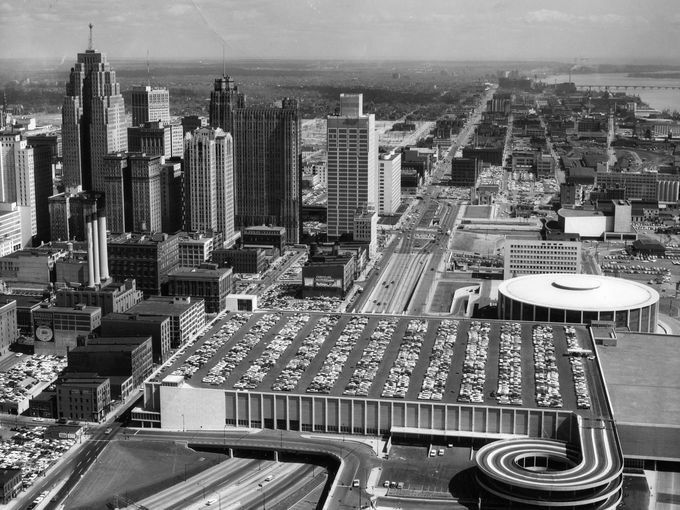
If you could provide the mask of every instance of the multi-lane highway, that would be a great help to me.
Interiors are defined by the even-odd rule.
[[[190,447],[210,446],[243,450],[271,450],[281,452],[293,452],[318,456],[323,455],[332,456],[340,462],[340,467],[332,481],[335,487],[331,490],[324,509],[360,508],[370,502],[370,495],[365,491],[369,472],[380,463],[372,447],[360,442],[352,441],[331,440],[289,431],[263,430],[253,434],[241,431],[163,431],[155,429],[130,429],[125,431],[130,440],[186,441]],[[243,496],[239,496],[241,508],[249,508],[261,498],[261,492],[252,490],[244,492]],[[218,474],[206,487],[213,491],[230,483],[225,479],[221,480]],[[287,487],[277,487],[274,483],[269,498],[281,497]],[[198,492],[194,495],[199,499],[204,495]],[[359,487],[353,486],[355,480],[359,480]],[[185,501],[186,508],[192,502]],[[259,488],[260,480],[254,485]]]
[[[443,271],[449,245],[459,220],[458,216],[461,211],[458,204],[451,200],[438,198],[441,188],[436,185],[450,169],[451,161],[459,147],[467,143],[480,119],[487,100],[494,93],[492,88],[471,116],[463,129],[445,155],[437,164],[427,181],[425,190],[405,214],[396,230],[396,238],[383,254],[380,269],[368,281],[363,294],[354,304],[352,309],[363,313],[408,314],[426,314],[430,300],[439,275]]]

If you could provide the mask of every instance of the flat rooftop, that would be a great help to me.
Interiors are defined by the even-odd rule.
[[[626,423],[680,426],[680,372],[678,368],[678,353],[680,349],[680,336],[632,333],[617,331],[617,346],[598,346],[598,352],[612,403],[616,423]]]
[[[447,319],[378,315],[278,312],[230,313],[157,376],[156,382],[170,375],[183,375],[190,386],[217,389],[328,396],[343,396],[406,401],[549,409],[555,407],[542,407],[537,404],[533,336],[534,328],[546,324],[493,320]],[[559,389],[563,401],[560,410],[572,410],[585,417],[609,415],[596,360],[580,356],[592,403],[592,408],[578,408],[576,389],[568,351],[567,333],[563,324],[553,324],[552,329]],[[499,390],[499,358],[504,366],[521,366],[521,375],[509,385],[521,394],[521,403],[500,403],[496,395]],[[501,328],[515,327],[518,350],[501,349]],[[459,399],[464,374],[480,392],[474,400]],[[580,348],[591,350],[592,346],[588,330],[578,325],[572,327]],[[474,340],[480,328],[488,328],[488,348],[479,348]],[[398,368],[405,366],[401,361],[410,359],[413,365],[405,371]],[[395,396],[394,386],[405,391],[402,396]],[[389,379],[397,382],[389,390]],[[470,369],[474,365],[475,373],[470,377]]]

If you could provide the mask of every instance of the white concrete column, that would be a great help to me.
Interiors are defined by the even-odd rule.
[[[92,226],[92,241],[94,257],[93,263],[93,267],[95,284],[100,284],[100,274],[99,253],[98,230],[97,220],[95,219],[93,214],[91,222]]]
[[[101,280],[107,280],[109,277],[108,261],[107,238],[107,229],[106,216],[101,212],[98,218],[98,234],[99,252],[100,274]]]
[[[92,222],[88,219],[86,226],[87,249],[88,261],[88,287],[95,287],[94,270],[94,258],[93,239],[93,235]]]

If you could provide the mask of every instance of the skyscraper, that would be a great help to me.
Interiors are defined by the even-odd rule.
[[[167,158],[174,157],[181,157],[183,154],[183,129],[181,124],[165,124],[161,121],[152,121],[128,128],[128,150],[131,152],[143,152],[149,155],[162,155]]]
[[[170,123],[169,98],[169,92],[167,88],[162,87],[140,86],[133,86],[131,95],[132,111],[132,125],[137,126],[149,122],[154,122],[161,121],[164,123]]]
[[[188,229],[201,232],[221,232],[224,240],[230,240],[234,233],[234,223],[233,144],[231,135],[218,128],[202,128],[186,135],[185,140],[185,185],[188,197],[189,221]]]
[[[379,168],[378,211],[380,215],[395,214],[401,204],[401,153],[390,152],[379,156]]]
[[[22,226],[22,240],[26,245],[37,232],[35,183],[34,149],[27,145],[27,141],[22,139],[20,133],[10,130],[8,131],[0,132],[0,202],[16,202],[22,209],[22,214],[26,219]]]
[[[377,149],[374,114],[363,114],[363,94],[340,94],[340,114],[327,117],[327,168],[328,190],[328,238],[337,239],[344,234],[352,234],[354,215],[357,209],[376,205],[377,189]]]
[[[132,231],[141,232],[160,233],[162,229],[161,200],[161,156],[151,156],[144,154],[130,154],[128,160],[130,171],[131,202],[132,216]]]
[[[246,99],[245,95],[239,92],[237,87],[230,76],[224,75],[214,81],[214,89],[211,93],[210,99],[209,116],[209,125],[216,128],[218,127],[229,132],[232,130],[232,120],[234,108],[245,108]]]
[[[239,229],[251,226],[270,224],[286,228],[287,243],[298,243],[300,238],[301,178],[301,139],[300,118],[297,100],[285,98],[282,102],[282,108],[257,106],[233,109],[233,130],[235,155],[236,224]]]
[[[162,231],[162,212],[161,183],[162,157],[139,153],[125,153],[119,152],[106,155],[104,159],[104,192],[106,199],[106,210],[110,231],[114,233],[132,232],[145,233],[156,233]]]
[[[62,107],[62,133],[64,184],[67,189],[73,189],[80,185],[84,190],[103,190],[102,168],[104,156],[108,153],[127,149],[126,124],[124,102],[115,74],[108,63],[106,57],[92,47],[92,25],[90,25],[90,41],[87,51],[78,54],[76,63],[71,70]]]
[[[54,194],[54,167],[55,163],[58,159],[59,147],[59,140],[57,135],[49,135],[41,134],[26,137],[27,144],[33,148],[34,162],[35,202],[37,229],[36,235],[38,241],[50,241],[50,223],[48,202],[48,198]]]

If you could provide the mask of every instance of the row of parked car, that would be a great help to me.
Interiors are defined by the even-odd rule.
[[[6,372],[0,372],[0,403],[9,403],[16,404],[28,398],[31,398],[31,390],[35,384],[54,381],[59,373],[66,367],[67,363],[66,358],[62,356],[46,355],[42,355],[24,356],[22,360],[15,364]]]
[[[273,309],[283,311],[323,311],[330,312],[338,310],[342,302],[339,298],[330,296],[326,297],[322,296],[312,297],[301,299],[294,298],[294,295],[300,287],[299,284],[276,284],[269,288],[259,299],[259,307],[266,309]]]
[[[288,362],[285,368],[280,372],[272,386],[272,390],[277,391],[293,391],[299,382],[300,379],[320,350],[323,344],[328,338],[331,332],[338,322],[341,316],[339,315],[322,316],[317,322],[312,330],[302,341],[296,353]]]
[[[247,356],[250,351],[263,337],[257,333],[267,331],[276,324],[281,317],[281,314],[265,314],[253,325],[240,341],[233,345],[226,354],[211,368],[206,376],[202,380],[203,383],[207,383],[213,385],[219,385],[225,382],[235,367]],[[249,320],[250,316],[246,314],[237,314],[220,328],[227,341],[233,337]]]
[[[521,325],[516,322],[511,323],[505,322],[501,324],[500,333],[498,375],[498,387],[496,393],[496,398],[499,404],[512,405],[522,405],[522,377],[521,348],[522,342],[521,329]]]
[[[432,351],[429,358],[429,363],[422,383],[421,390],[418,395],[418,399],[441,401],[445,392],[445,388],[450,369],[458,329],[459,321],[447,319],[442,321],[438,327]]]
[[[556,361],[553,330],[551,325],[538,325],[533,327],[532,338],[534,357],[534,364],[536,395],[537,405],[541,407],[546,407],[559,408],[563,407],[563,399],[560,390],[559,376]]]
[[[323,365],[306,390],[308,393],[321,393],[328,394],[334,386],[347,361],[348,357],[368,322],[368,318],[363,316],[351,318],[343,329],[336,342],[329,352]]]
[[[40,426],[36,427],[16,427],[12,429],[15,433],[10,439],[0,440],[0,469],[21,469],[22,483],[24,488],[29,487],[39,476],[44,474],[50,467],[74,445],[76,439],[49,439],[45,438],[46,427]]]
[[[574,355],[570,355],[570,362],[574,383],[578,409],[589,409],[591,406],[591,399],[586,376],[584,362],[581,356]],[[565,334],[568,345],[571,352],[577,352],[582,350],[577,338],[574,326],[564,326]]]
[[[469,340],[466,347],[462,378],[458,401],[463,402],[482,403],[484,400],[484,386],[486,378],[486,365],[488,356],[489,334],[491,327],[490,322],[471,321],[467,335]]]
[[[391,367],[383,388],[382,397],[397,398],[405,398],[410,382],[410,378],[418,361],[427,328],[427,321],[419,319],[410,320],[401,343],[397,356],[392,367]]]
[[[285,351],[288,349],[302,329],[305,327],[310,319],[310,315],[298,313],[291,316],[280,330],[269,343],[259,357],[253,361],[246,371],[234,385],[234,389],[244,389],[248,390],[257,388],[265,377],[276,364]]]
[[[226,344],[231,337],[231,327],[237,324],[244,324],[248,319],[244,316],[239,315],[233,317],[228,321],[214,334],[209,339],[202,341],[200,345],[192,355],[186,358],[180,366],[172,372],[172,375],[181,375],[188,379],[192,377],[194,373],[211,360],[219,349]]]
[[[367,396],[371,386],[377,374],[384,357],[385,352],[391,340],[399,320],[395,318],[387,318],[379,321],[369,340],[343,393],[346,395],[359,396]]]

